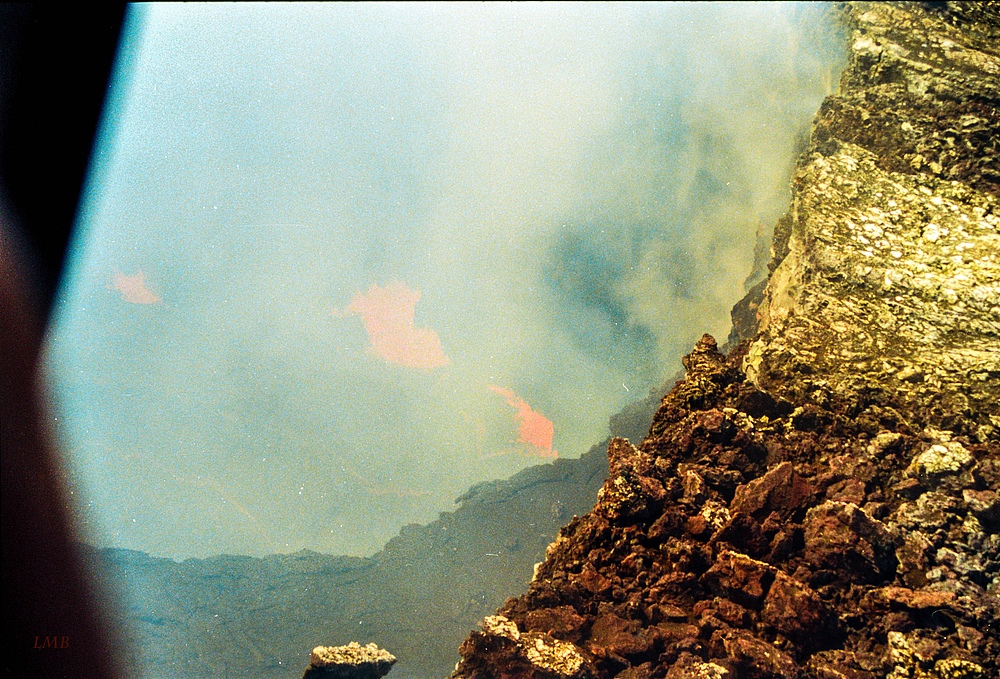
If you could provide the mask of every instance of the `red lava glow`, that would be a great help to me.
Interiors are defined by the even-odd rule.
[[[428,370],[447,365],[450,361],[443,351],[439,337],[434,331],[424,328],[416,328],[414,324],[415,306],[421,295],[420,291],[408,289],[402,282],[392,282],[384,287],[374,284],[364,293],[357,293],[343,311],[334,310],[334,316],[360,315],[371,344],[370,350],[387,361],[409,367]]]
[[[121,295],[124,301],[135,304],[154,304],[160,302],[161,298],[146,287],[145,277],[140,269],[137,274],[133,276],[127,276],[121,273],[116,273],[113,279],[112,289],[117,290]]]
[[[511,390],[490,384],[489,388],[494,392],[504,397],[508,405],[517,410],[516,416],[519,423],[519,441],[532,445],[536,450],[537,454],[543,457],[557,458],[557,451],[553,450],[554,425],[550,420],[534,410]]]

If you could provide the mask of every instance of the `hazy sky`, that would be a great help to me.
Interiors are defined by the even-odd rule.
[[[575,5],[369,5],[239,5],[167,4],[132,7],[46,359],[56,422],[89,541],[179,558],[220,553],[264,554],[302,549],[361,555],[373,553],[405,523],[430,521],[471,485],[559,457],[577,457],[606,434],[608,417],[677,371],[680,357],[703,332],[727,335],[730,308],[742,295],[759,225],[769,228],[785,207],[796,143],[835,81],[841,50],[823,7],[781,4]]]

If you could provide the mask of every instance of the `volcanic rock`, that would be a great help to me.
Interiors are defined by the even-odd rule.
[[[894,554],[892,538],[885,526],[855,504],[827,501],[821,505],[810,509],[805,519],[805,549],[804,558],[817,569],[841,569],[844,577],[861,582],[880,582],[892,576],[896,561]]]
[[[319,646],[313,649],[310,659],[310,664],[304,674],[302,679],[379,679],[389,672],[396,661],[396,657],[372,643],[362,646],[355,641],[343,646]]]
[[[1000,3],[854,3],[842,6],[852,50],[837,93],[825,100],[795,172],[791,207],[775,228],[769,279],[734,309],[734,332],[727,356],[705,335],[684,359],[685,375],[664,398],[645,438],[636,445],[618,438],[608,448],[611,472],[591,512],[564,526],[523,596],[509,599],[500,611],[509,629],[507,645],[472,634],[452,677],[550,676],[528,665],[518,634],[563,634],[591,676],[629,678],[977,679],[1000,674],[1000,502],[1000,169]]]

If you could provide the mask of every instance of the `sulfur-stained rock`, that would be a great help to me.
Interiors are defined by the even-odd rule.
[[[986,676],[982,667],[976,663],[964,659],[954,658],[947,658],[936,662],[934,668],[934,673],[941,679],[982,679]]]
[[[598,492],[598,511],[613,522],[632,522],[644,519],[655,513],[660,508],[666,492],[661,482],[657,479],[648,475],[653,466],[651,457],[647,454],[639,451],[625,439],[617,438],[611,441],[608,451],[610,466],[609,478]]]
[[[924,668],[930,669],[933,665],[936,657],[941,653],[941,644],[932,636],[924,635],[917,631],[906,633],[891,630],[887,635],[889,659],[896,665],[896,674],[913,674]]]
[[[505,616],[487,616],[482,625],[482,631],[472,633],[460,650],[467,660],[459,665],[451,676],[456,678],[481,679],[500,676],[515,676],[536,679],[583,679],[594,676],[594,668],[581,649],[571,643],[558,640],[547,634],[536,632],[521,633],[516,624]]]
[[[734,679],[733,674],[724,666],[714,662],[705,662],[693,655],[685,653],[678,661],[671,666],[666,675],[666,679]]]
[[[582,677],[590,675],[587,665],[587,660],[576,646],[570,643],[557,640],[546,634],[528,633],[521,638],[519,648],[531,665],[534,672],[563,677]]]
[[[939,16],[913,5],[860,3],[852,6],[851,63],[843,76],[840,92],[823,103],[813,135],[813,150],[798,166],[791,217],[776,228],[772,271],[758,310],[761,331],[747,353],[745,366],[752,381],[770,394],[794,401],[805,398],[818,380],[840,395],[891,394],[942,423],[978,410],[976,426],[989,424],[983,416],[1000,389],[999,355],[995,350],[1000,268],[991,256],[997,235],[996,199],[1000,192],[1000,163],[995,140],[998,136],[996,54],[987,44],[995,37],[995,5],[985,5],[980,24],[953,23],[960,4],[943,5]],[[973,46],[969,37],[974,33],[991,36]]]
[[[957,473],[972,463],[973,459],[970,453],[962,444],[952,441],[947,441],[942,443],[935,443],[915,458],[910,468],[913,472],[919,475],[936,476]]]
[[[807,664],[808,671],[817,679],[874,679],[875,675],[871,672],[860,667],[854,653],[840,650],[818,652],[811,656]]]
[[[960,508],[960,504],[958,500],[946,494],[934,491],[928,491],[920,495],[915,503],[902,503],[897,510],[895,517],[897,522],[904,527],[926,533],[933,533],[937,530],[944,529],[950,524]]]

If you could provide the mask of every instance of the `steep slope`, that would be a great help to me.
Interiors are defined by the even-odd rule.
[[[996,3],[850,3],[843,12],[852,33],[852,55],[838,94],[825,101],[794,179],[792,208],[776,229],[768,282],[737,307],[739,346],[724,357],[706,335],[685,360],[687,375],[665,398],[640,446],[618,438],[609,445],[610,474],[591,512],[564,527],[525,594],[509,601],[464,642],[456,678],[516,677],[723,678],[814,677],[828,679],[983,679],[1000,674],[1000,414],[1000,224],[997,141],[1000,137],[1000,4]]]

